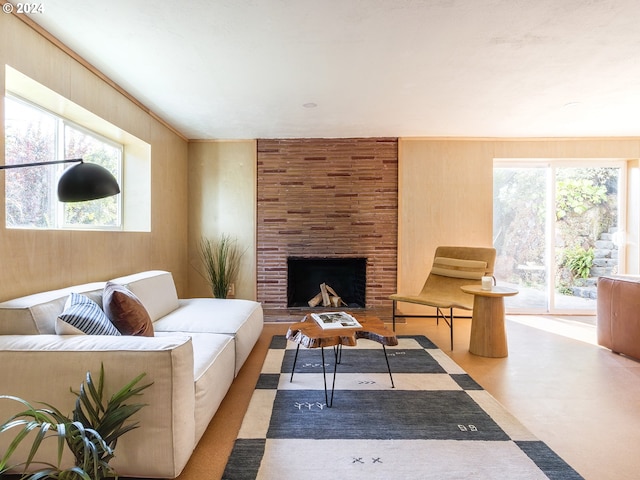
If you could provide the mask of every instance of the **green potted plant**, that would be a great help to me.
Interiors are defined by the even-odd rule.
[[[104,369],[102,365],[97,385],[93,380],[91,373],[87,372],[85,381],[81,384],[79,393],[72,391],[77,397],[71,417],[65,415],[51,405],[44,403],[45,408],[35,408],[27,401],[14,396],[0,395],[0,400],[7,399],[22,403],[26,409],[13,416],[0,426],[0,434],[16,428],[18,432],[0,459],[0,476],[9,471],[16,471],[20,466],[25,470],[20,479],[38,480],[43,479],[78,480],[102,480],[106,478],[118,478],[117,474],[109,462],[113,457],[118,438],[127,432],[138,427],[138,422],[124,423],[145,405],[140,403],[130,404],[125,403],[151,385],[136,386],[145,374],[138,376],[110,397],[108,401],[104,402]],[[36,461],[35,457],[43,440],[55,436],[58,440],[57,464]],[[33,432],[29,437],[33,442],[26,461],[15,465],[9,463],[12,455],[25,438]],[[60,467],[65,443],[75,457],[75,465],[71,467]],[[44,465],[37,470],[26,472],[32,464]]]
[[[204,267],[204,271],[203,275],[209,284],[214,297],[217,298],[227,298],[230,288],[234,283],[238,274],[243,253],[238,246],[236,240],[227,235],[222,235],[216,242],[203,237],[200,244],[200,251],[201,257]]]

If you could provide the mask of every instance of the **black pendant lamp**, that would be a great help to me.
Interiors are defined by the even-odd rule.
[[[69,163],[77,163],[77,164],[65,170],[61,176],[58,183],[58,197],[61,202],[77,202],[94,200],[111,196],[120,193],[120,189],[116,180],[110,172],[103,167],[92,163],[84,163],[83,159],[69,159],[56,161],[40,162],[10,165],[0,165],[0,170],[5,169],[19,168],[54,164]]]

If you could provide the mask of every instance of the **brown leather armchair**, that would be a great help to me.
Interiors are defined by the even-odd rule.
[[[623,354],[640,360],[640,276],[623,275],[615,276],[603,276],[598,279],[597,290],[597,340],[598,344],[610,349],[615,353]]]

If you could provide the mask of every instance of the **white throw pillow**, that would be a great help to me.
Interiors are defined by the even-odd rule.
[[[57,317],[55,330],[57,334],[62,335],[89,334],[87,335],[121,335],[97,303],[85,296],[77,293],[71,293],[65,304],[64,311]]]

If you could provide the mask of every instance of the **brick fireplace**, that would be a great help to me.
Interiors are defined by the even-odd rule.
[[[353,138],[349,139],[274,139],[258,140],[257,222],[257,298],[267,310],[287,310],[291,288],[288,284],[288,259],[329,259],[333,262],[344,259],[347,263],[353,259],[362,259],[366,267],[365,309],[390,308],[388,296],[395,292],[397,259],[398,187],[398,167],[397,138]]]

